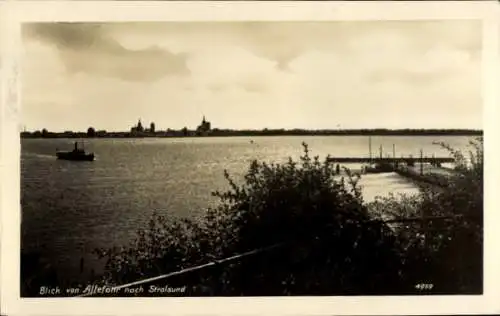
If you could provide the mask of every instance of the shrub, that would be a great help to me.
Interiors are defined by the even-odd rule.
[[[184,219],[179,220],[153,213],[149,221],[148,228],[139,230],[137,236],[132,245],[125,247],[114,247],[110,249],[96,249],[95,253],[101,258],[106,258],[105,273],[102,278],[108,284],[117,285],[127,283],[181,269],[190,265],[195,265],[206,259],[211,258],[209,245],[210,239],[206,238],[207,231],[195,221]]]
[[[245,279],[246,285],[239,288],[253,295],[261,294],[264,288],[270,290],[268,295],[293,294],[310,295],[314,293],[323,295],[384,292],[398,274],[398,254],[396,244],[388,227],[380,220],[373,220],[363,202],[357,183],[359,176],[352,174],[346,169],[348,179],[335,180],[335,166],[326,161],[321,163],[318,156],[311,159],[307,145],[303,144],[304,154],[298,163],[290,159],[286,164],[269,164],[253,161],[242,185],[237,185],[226,172],[226,176],[231,186],[231,191],[213,193],[222,200],[218,211],[223,213],[232,224],[233,237],[232,250],[238,252],[284,242],[290,247],[280,251],[279,258],[262,256],[258,265],[254,262],[249,266],[240,267],[233,279]]]
[[[100,255],[107,258],[106,280],[116,283],[123,283],[154,276],[252,250],[278,244],[283,245],[275,250],[243,258],[233,263],[180,279],[192,286],[208,287],[211,295],[328,295],[351,294],[396,294],[402,289],[399,281],[401,257],[399,245],[392,232],[382,221],[372,217],[364,204],[357,183],[359,175],[351,174],[347,169],[347,178],[335,179],[335,169],[329,162],[320,162],[318,157],[311,158],[307,145],[303,144],[304,152],[298,163],[290,159],[286,164],[270,164],[256,161],[252,162],[242,184],[238,184],[225,172],[230,188],[227,192],[213,192],[220,200],[219,206],[208,210],[200,221],[186,220],[166,222],[164,217],[153,217],[148,229],[140,232],[137,241],[130,247],[112,251],[99,251]]]
[[[221,200],[217,207],[208,209],[200,220],[189,219],[176,220],[155,214],[146,229],[140,231],[133,245],[121,249],[99,250],[98,254],[107,260],[103,283],[122,284],[175,271],[273,245],[280,247],[236,260],[178,276],[165,282],[171,285],[188,286],[191,295],[326,295],[413,294],[417,283],[434,283],[433,293],[480,293],[482,288],[482,195],[483,167],[482,140],[478,139],[473,145],[476,151],[471,153],[468,160],[459,152],[448,147],[456,159],[456,174],[451,177],[448,187],[437,190],[426,186],[418,196],[391,196],[366,204],[357,185],[360,175],[352,174],[346,168],[347,178],[335,177],[336,171],[329,162],[320,162],[318,157],[311,158],[306,144],[298,163],[290,159],[286,164],[269,164],[253,160],[242,182],[238,183],[225,171],[225,176],[230,185],[229,191],[212,193]],[[421,228],[409,223],[388,226],[385,221],[392,218],[417,217],[423,213],[427,216],[457,216],[450,221],[430,221],[427,225],[430,230],[423,234]]]
[[[418,196],[390,196],[386,198],[380,198],[369,206],[379,216],[384,215],[390,217],[420,217],[424,212],[426,216],[446,216],[451,218],[444,220],[432,220],[427,223],[427,233],[423,235],[421,226],[409,223],[396,226],[396,231],[398,239],[405,250],[405,276],[417,283],[434,283],[434,293],[450,294],[457,293],[473,293],[477,294],[482,292],[482,280],[483,252],[482,248],[483,224],[483,144],[481,137],[469,143],[473,148],[467,160],[462,152],[443,143],[439,144],[448,150],[455,158],[455,171],[447,182],[447,186],[443,188],[427,187],[423,188]]]
[[[21,251],[20,260],[20,270],[21,284],[20,288],[22,296],[29,297],[35,297],[40,296],[40,287],[45,286],[49,287],[62,286],[61,281],[57,274],[57,270],[53,267],[43,260],[40,252],[31,252]]]

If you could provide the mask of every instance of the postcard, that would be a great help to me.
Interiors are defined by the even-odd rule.
[[[3,3],[1,102],[2,311],[8,315],[111,314],[240,314],[359,315],[485,313],[500,312],[497,267],[499,260],[495,190],[499,178],[496,153],[499,18],[497,6],[494,2],[104,2],[22,2]]]

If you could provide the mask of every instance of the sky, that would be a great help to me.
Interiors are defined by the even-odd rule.
[[[200,123],[203,115],[217,128],[246,129],[281,128],[329,129],[346,128],[482,128],[481,69],[481,21],[466,20],[436,21],[344,21],[322,22],[219,22],[63,23],[33,23],[23,25],[24,56],[22,62],[22,124],[28,130],[47,129],[51,131],[84,131],[89,127],[111,131],[127,131],[140,118],[145,126],[154,120],[157,130],[194,128]]]

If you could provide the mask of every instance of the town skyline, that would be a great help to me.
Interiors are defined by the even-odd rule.
[[[146,122],[154,121],[158,127],[176,129],[196,126],[204,114],[213,121],[214,127],[238,130],[271,128],[276,129],[415,129],[482,129],[481,68],[481,22],[472,20],[445,21],[260,22],[174,22],[152,23],[36,23],[23,25],[23,40],[24,46],[21,125],[33,131],[45,128],[56,131],[85,130],[90,126],[109,131],[124,131],[139,118]]]
[[[58,131],[51,131],[46,128],[34,131],[27,131],[26,128],[21,132],[21,138],[111,138],[115,138],[130,137],[134,138],[151,137],[181,137],[204,136],[270,136],[309,135],[313,136],[340,135],[414,135],[466,135],[470,136],[474,135],[478,136],[483,134],[482,129],[385,129],[381,128],[375,129],[301,129],[297,128],[293,129],[275,129],[271,128],[257,129],[232,129],[213,127],[211,123],[204,114],[201,123],[195,128],[191,128],[186,126],[181,129],[177,129],[165,128],[167,129],[156,128],[155,122],[151,122],[148,126],[139,118],[136,124],[130,127],[129,131],[109,131],[89,126],[86,131],[76,131],[72,130]]]
[[[181,128],[163,127],[159,126],[158,127],[154,121],[145,121],[141,118],[137,119],[135,124],[119,130],[109,130],[95,126],[89,124],[87,128],[81,130],[69,128],[65,129],[52,129],[45,127],[37,129],[31,129],[26,126],[23,126],[21,133],[30,133],[41,132],[45,130],[48,132],[61,134],[70,132],[75,133],[87,133],[89,129],[99,132],[117,133],[152,132],[179,131],[185,129],[189,131],[194,131],[198,130],[203,126],[205,122],[209,124],[207,131],[213,130],[220,131],[276,131],[280,130],[287,131],[303,131],[307,132],[322,131],[334,132],[365,131],[371,132],[382,131],[390,132],[403,131],[422,132],[437,131],[442,132],[447,131],[478,132],[482,132],[482,128],[405,128],[386,128],[382,127],[374,128],[342,128],[339,124],[334,128],[318,128],[314,129],[294,128],[267,127],[260,129],[235,129],[215,126],[215,127],[212,126],[212,122],[207,120],[204,114],[201,122],[197,127],[193,126],[185,126]],[[137,128],[142,125],[142,128]]]

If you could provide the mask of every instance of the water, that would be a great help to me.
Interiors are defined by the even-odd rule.
[[[135,232],[147,222],[152,211],[168,212],[169,216],[196,217],[207,207],[218,202],[209,193],[215,190],[223,190],[229,188],[222,172],[226,168],[238,181],[246,171],[250,162],[255,159],[271,162],[284,162],[290,157],[297,159],[302,153],[302,141],[308,143],[312,155],[318,155],[323,159],[329,154],[333,156],[368,156],[368,138],[353,136],[289,136],[279,137],[182,138],[174,139],[161,138],[133,139],[85,139],[86,151],[96,152],[96,162],[76,162],[56,160],[54,156],[55,149],[72,149],[74,139],[23,139],[21,159],[22,249],[27,250],[41,250],[58,269],[60,274],[72,277],[79,272],[79,261],[82,256],[98,271],[98,266],[90,252],[93,248],[125,245],[135,236]],[[413,154],[417,158],[422,148],[425,155],[447,156],[448,152],[431,143],[435,141],[444,141],[456,148],[464,148],[470,138],[453,136],[429,137],[387,137],[372,137],[373,154],[378,155],[378,146],[382,145],[387,154],[392,154],[392,144],[396,144],[396,156]],[[365,200],[370,201],[377,195],[386,195],[390,192],[417,192],[415,185],[394,174],[364,175],[361,181]]]

